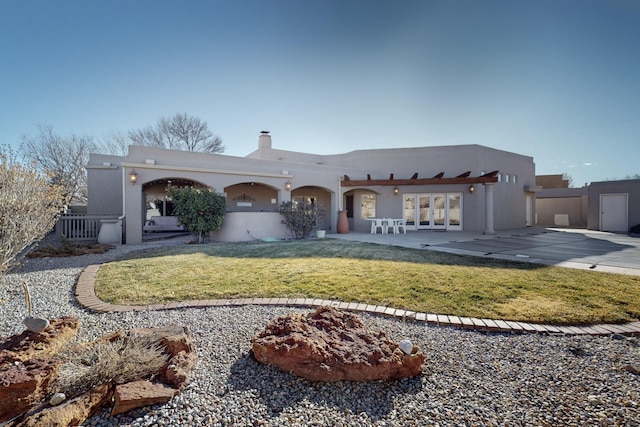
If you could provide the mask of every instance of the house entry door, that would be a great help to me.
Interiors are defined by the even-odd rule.
[[[532,216],[533,198],[531,194],[527,194],[525,200],[525,226],[527,227],[531,227],[532,225]]]
[[[433,217],[432,225],[431,229],[446,229],[447,209],[446,203],[446,199],[444,194],[431,194],[432,200],[432,219]]]

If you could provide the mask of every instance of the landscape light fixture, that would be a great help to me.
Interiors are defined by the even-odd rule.
[[[135,185],[137,181],[138,177],[138,175],[135,170],[134,168],[129,175],[129,179],[133,186],[134,185]]]

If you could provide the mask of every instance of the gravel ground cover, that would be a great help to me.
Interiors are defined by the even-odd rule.
[[[25,280],[31,288],[34,315],[52,318],[68,315],[78,317],[82,324],[77,340],[88,341],[120,328],[147,327],[175,324],[187,325],[191,328],[199,360],[191,382],[181,395],[166,404],[145,408],[111,418],[106,409],[84,423],[90,426],[256,426],[328,426],[421,426],[428,425],[451,426],[580,426],[603,425],[640,426],[640,376],[633,370],[640,365],[640,343],[637,337],[610,336],[602,337],[529,334],[497,334],[435,326],[366,314],[361,315],[369,327],[383,330],[395,341],[408,337],[427,354],[423,374],[417,378],[386,382],[358,383],[312,383],[271,367],[258,364],[250,355],[251,338],[275,317],[293,311],[310,312],[309,308],[262,306],[217,307],[175,310],[96,314],[82,308],[74,300],[74,285],[84,266],[118,258],[127,252],[150,247],[146,244],[121,246],[102,255],[87,255],[69,258],[48,258],[28,260],[18,271],[7,276],[0,292],[0,337],[24,331],[22,321],[27,314],[20,282]],[[173,244],[167,240],[152,245]]]

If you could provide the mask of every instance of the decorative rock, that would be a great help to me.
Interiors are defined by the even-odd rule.
[[[188,326],[170,325],[170,326],[154,328],[139,328],[131,329],[130,334],[131,336],[140,335],[150,335],[164,346],[169,354],[175,355],[182,351],[191,352],[193,348],[193,341],[191,336],[191,332]]]
[[[49,326],[49,321],[43,318],[27,317],[23,322],[29,331],[36,333],[40,333]]]
[[[38,405],[51,391],[52,379],[56,377],[60,369],[62,362],[49,359],[35,359],[16,365],[12,364],[8,369],[0,371],[0,423],[12,419]]]
[[[253,355],[261,363],[276,365],[283,370],[305,378],[311,381],[368,381],[412,377],[420,374],[424,355],[418,347],[412,347],[412,353],[407,355],[391,340],[382,331],[374,332],[367,331],[361,320],[355,314],[329,307],[321,307],[309,315],[291,314],[277,318],[268,325],[264,331],[253,338]]]
[[[9,337],[0,343],[0,422],[8,420],[27,411],[36,406],[50,393],[52,380],[57,376],[62,362],[50,359],[54,355],[76,335],[79,325],[78,319],[70,317],[51,320],[49,327],[40,333],[25,331],[19,334]]]
[[[163,380],[165,380],[178,390],[182,390],[189,380],[197,360],[197,356],[192,352],[182,351],[172,357],[165,371]]]
[[[42,409],[36,412],[28,414],[26,418],[21,422],[14,426],[19,427],[61,426],[78,426],[84,423],[85,420],[97,412],[99,408],[108,402],[111,398],[113,394],[113,387],[108,384],[102,384],[94,389],[62,404],[57,406]]]
[[[63,393],[55,393],[50,399],[49,401],[50,405],[55,406],[59,405],[60,404],[66,400],[66,395]]]
[[[109,384],[103,384],[70,400],[62,393],[56,393],[47,401],[46,396],[50,394],[53,381],[58,374],[63,361],[53,357],[75,336],[79,326],[79,320],[69,317],[51,320],[49,327],[41,333],[25,332],[7,338],[0,343],[0,423],[11,420],[7,426],[80,425],[114,396],[114,387]],[[152,342],[156,342],[172,357],[165,367],[158,371],[157,377],[175,386],[175,388],[142,380],[117,386],[115,415],[140,407],[170,401],[187,383],[196,363],[196,355],[192,352],[193,344],[189,328],[174,325],[160,328],[132,329],[128,337],[143,335],[150,337]],[[98,343],[129,339],[123,330],[118,330],[90,343],[79,344],[73,349],[78,350],[87,349]]]
[[[44,359],[56,355],[76,334],[79,327],[79,323],[78,319],[66,316],[59,319],[54,319],[50,321],[50,326],[44,331],[38,334],[28,331],[9,337],[4,341],[0,342],[0,373],[7,364],[12,364],[16,361],[24,362],[36,358]]]
[[[399,342],[399,346],[402,351],[407,355],[411,354],[413,349],[413,345],[411,341],[407,339],[404,339]]]
[[[160,383],[152,383],[148,381],[142,380],[116,386],[114,396],[115,404],[110,415],[114,416],[128,411],[133,409],[160,403],[165,403],[171,400],[178,392],[177,390]]]

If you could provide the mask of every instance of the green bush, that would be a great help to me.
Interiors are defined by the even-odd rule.
[[[224,196],[217,193],[211,188],[177,187],[170,186],[167,190],[168,194],[172,199],[174,204],[174,208],[173,215],[177,217],[180,224],[184,225],[185,229],[197,236],[198,243],[204,243],[207,239],[210,232],[221,228],[226,208],[226,200]]]
[[[317,224],[323,220],[325,213],[325,208],[314,203],[300,202],[289,202],[282,202],[279,206],[279,212],[284,217],[283,222],[293,234],[296,239],[301,239],[306,237],[313,231],[317,229]]]

